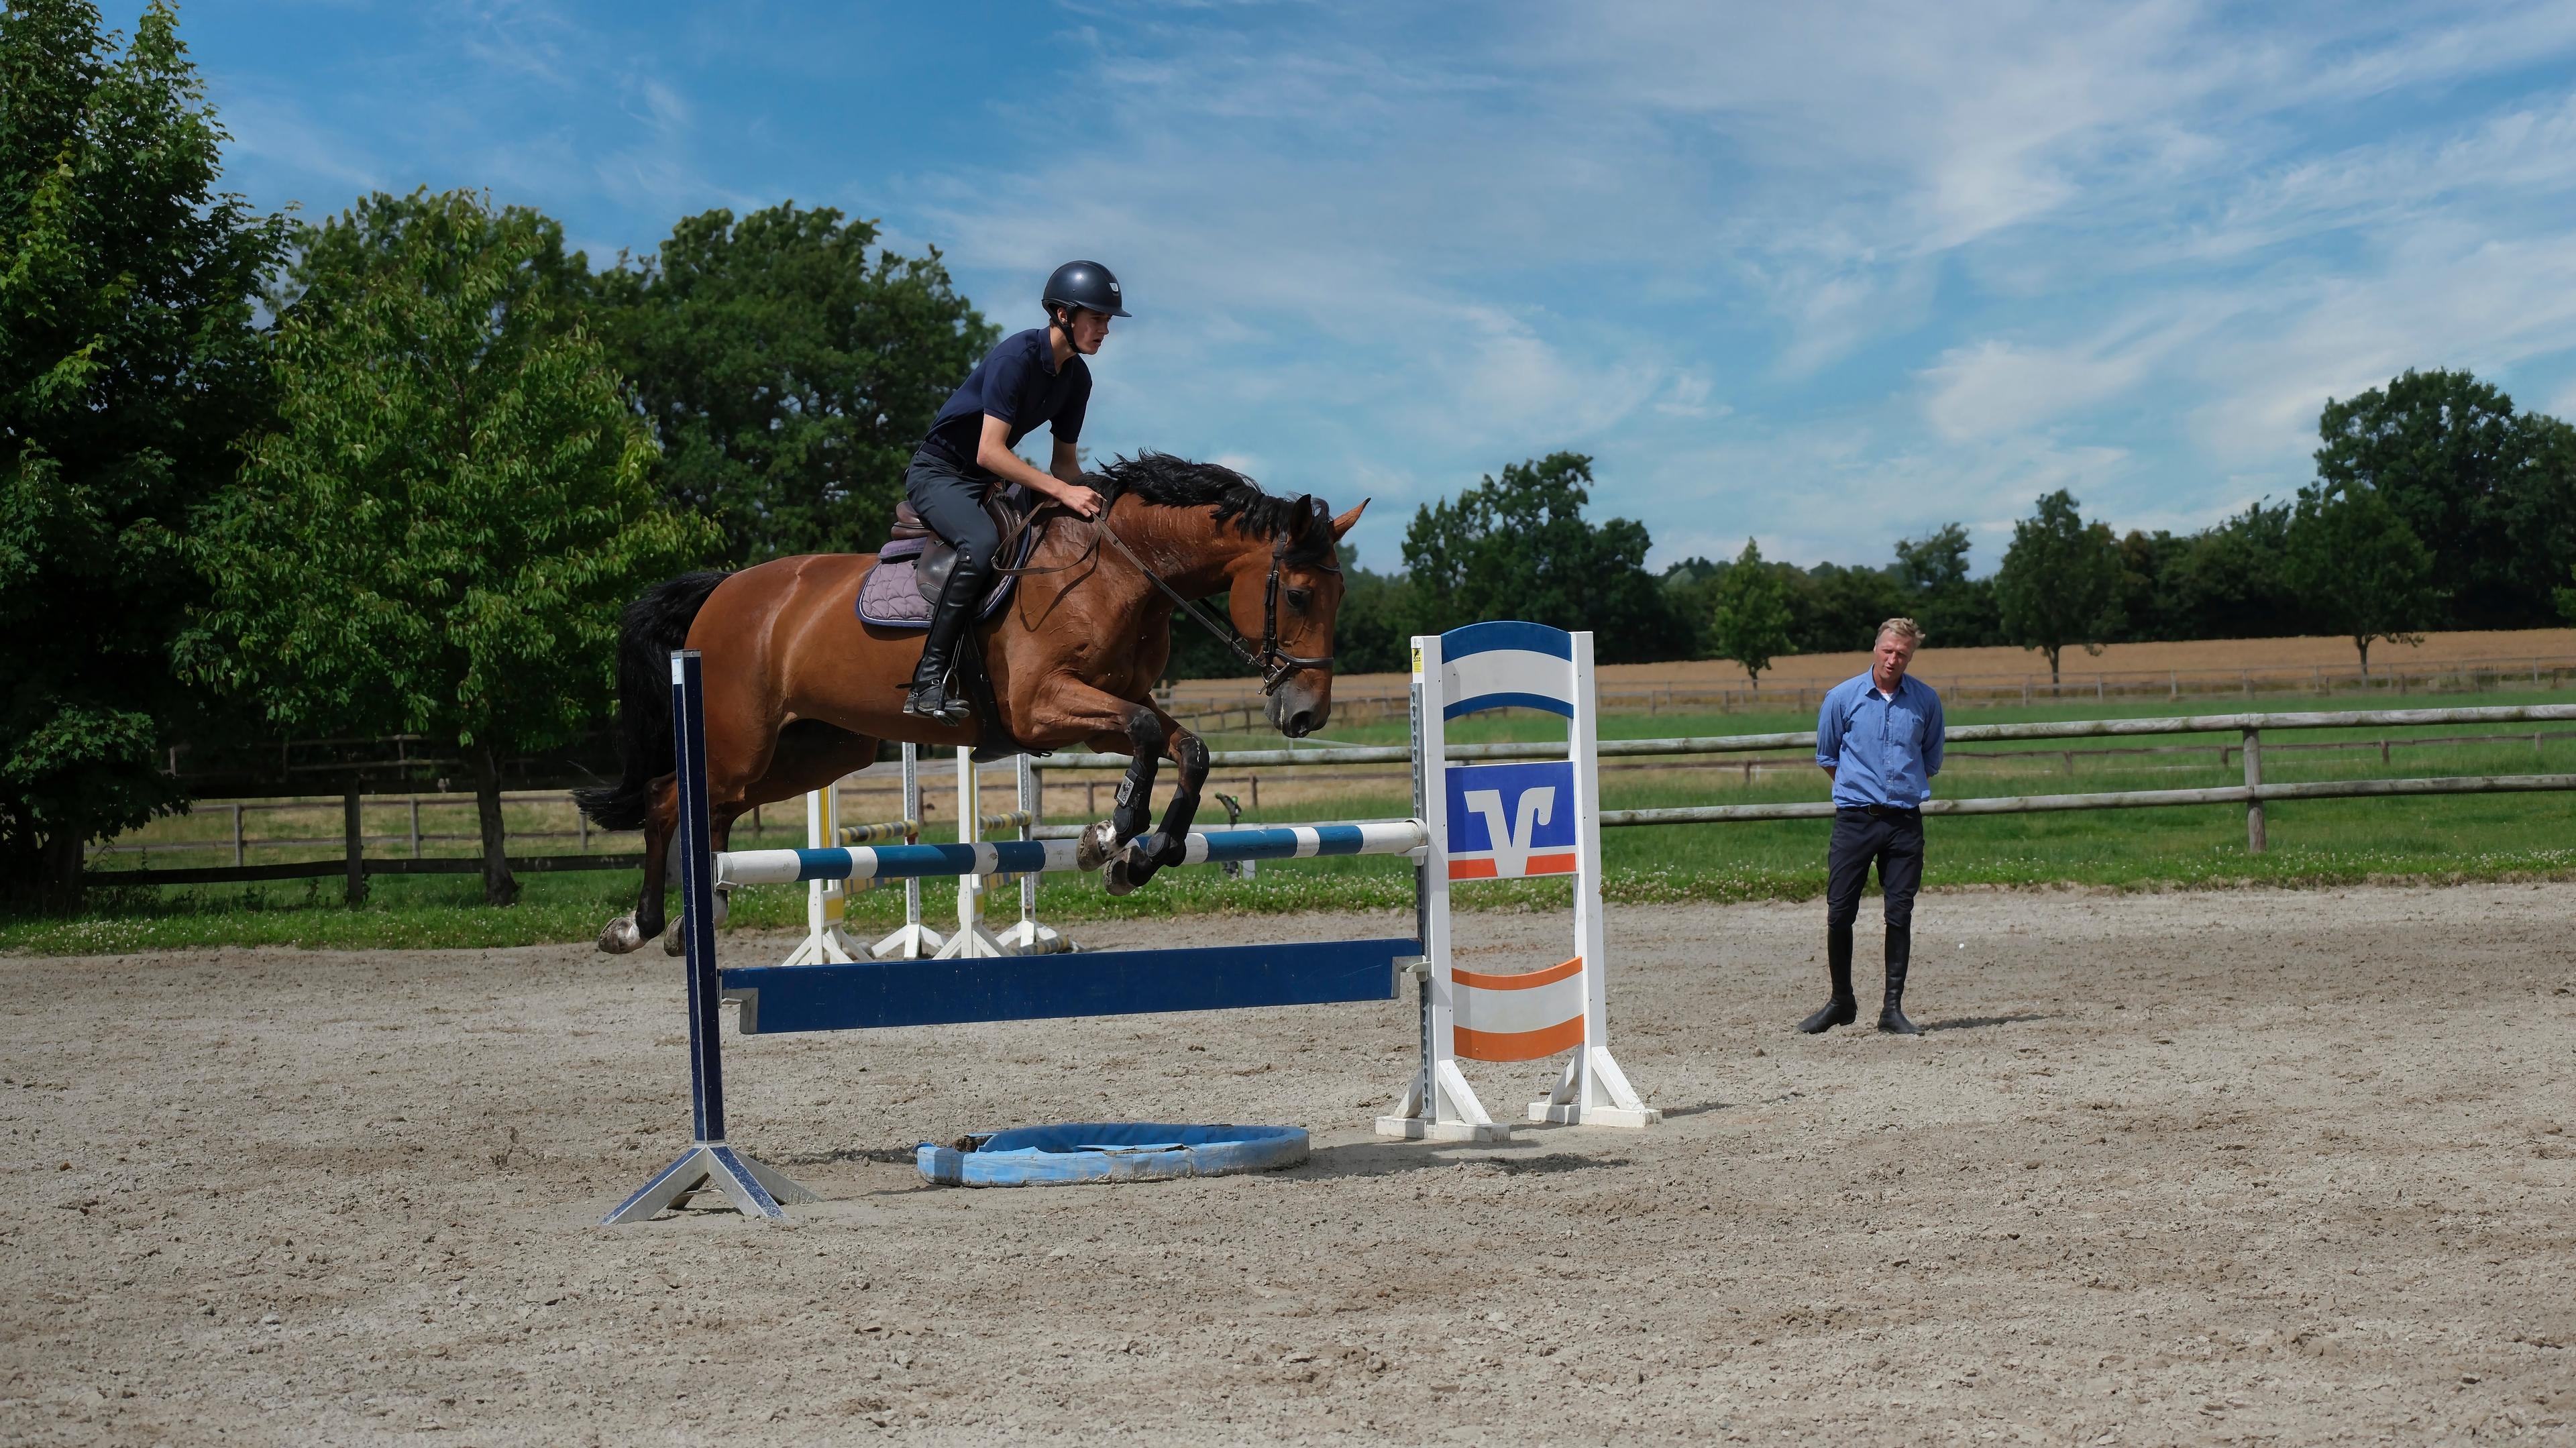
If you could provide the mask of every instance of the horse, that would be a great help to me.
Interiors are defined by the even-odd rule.
[[[1077,744],[1132,756],[1111,818],[1087,827],[1076,848],[1085,871],[1108,866],[1107,889],[1122,896],[1182,859],[1210,760],[1206,746],[1152,699],[1168,659],[1176,606],[1208,622],[1193,601],[1223,593],[1233,629],[1262,646],[1229,645],[1263,672],[1268,722],[1291,739],[1320,730],[1331,716],[1332,636],[1343,587],[1337,547],[1368,503],[1335,517],[1319,498],[1270,494],[1233,469],[1150,452],[1116,461],[1085,479],[1110,502],[1095,521],[1055,508],[1001,615],[973,626],[964,645],[983,661],[998,717],[946,724],[901,712],[925,635],[861,621],[854,601],[875,554],[789,556],[738,571],[689,573],[652,588],[623,611],[619,657],[620,781],[576,795],[585,813],[603,829],[644,831],[643,881],[637,908],[603,928],[599,949],[624,954],[661,935],[677,804],[669,707],[669,652],[684,647],[702,653],[711,848],[728,849],[731,823],[758,805],[794,799],[875,762],[881,740],[944,748],[1004,742],[1036,753]],[[1175,763],[1178,779],[1158,828],[1147,833],[1159,759]]]

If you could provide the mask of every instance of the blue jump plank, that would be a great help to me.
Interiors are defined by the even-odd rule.
[[[956,960],[891,960],[829,965],[743,967],[720,971],[723,993],[742,998],[740,1024],[745,1035],[1388,1000],[1397,997],[1396,958],[1420,954],[1419,942],[1409,937],[1344,941],[1081,953]]]

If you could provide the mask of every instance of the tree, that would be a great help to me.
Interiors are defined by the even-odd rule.
[[[1588,455],[1561,452],[1505,467],[1499,479],[1490,474],[1455,500],[1422,507],[1408,527],[1403,549],[1416,611],[1415,632],[1431,633],[1484,619],[1518,618],[1571,630],[1594,630],[1603,662],[1662,658],[1670,626],[1655,579],[1643,569],[1651,538],[1643,524],[1618,517],[1596,525],[1581,517],[1592,478]]]
[[[187,651],[196,674],[233,693],[258,699],[272,725],[293,730],[426,734],[461,751],[479,798],[486,901],[508,905],[518,891],[507,865],[500,796],[501,762],[511,754],[570,742],[607,709],[615,666],[619,606],[646,584],[700,562],[719,545],[710,524],[661,504],[650,483],[651,436],[628,406],[602,349],[568,319],[550,277],[560,274],[560,227],[519,207],[496,211],[470,192],[374,196],[325,226],[301,231],[300,296],[280,320],[273,361],[279,423],[250,444],[240,486],[207,519],[193,551],[214,592]]]
[[[1897,542],[1895,572],[1901,591],[1900,610],[1919,621],[1930,638],[1950,647],[1974,647],[1993,641],[1999,628],[1992,583],[1968,577],[1970,543],[1965,527],[1953,521],[1923,538]]]
[[[2319,483],[2330,489],[2373,489],[2435,556],[2434,584],[2449,596],[2448,623],[2460,628],[2518,628],[2547,624],[2564,560],[2576,545],[2576,446],[2569,445],[2566,425],[2546,416],[2517,413],[2511,397],[2466,371],[2409,372],[2346,401],[2329,400],[2320,415],[2321,446],[2315,454]]]
[[[1995,581],[2002,630],[2010,643],[2043,651],[2050,664],[2053,684],[2059,680],[2062,649],[2072,643],[2098,654],[2102,641],[2116,629],[2122,567],[2118,548],[2106,524],[2083,522],[2075,498],[2062,488],[2037,500],[2034,516],[2016,523],[2013,538]]]
[[[170,665],[168,649],[199,584],[178,558],[187,513],[231,478],[234,440],[259,417],[264,392],[253,309],[262,277],[281,254],[283,223],[255,215],[238,196],[216,192],[224,134],[187,58],[169,5],[150,3],[122,51],[87,0],[15,0],[0,12],[0,897],[60,910],[77,904],[86,845],[186,804],[166,770],[169,747],[203,714]]]
[[[1745,548],[1714,584],[1715,601],[1709,630],[1716,657],[1736,662],[1745,668],[1752,686],[1758,691],[1758,674],[1769,666],[1776,655],[1789,651],[1792,619],[1782,586],[1774,570],[1764,562],[1755,541],[1749,537]]]
[[[2411,644],[2421,642],[2420,628],[2439,611],[2443,599],[2434,585],[2436,558],[2376,488],[2322,483],[2302,490],[2288,533],[2286,574],[2319,616],[2353,639],[2366,680],[2369,644],[2378,639]]]
[[[907,462],[943,403],[1000,335],[955,289],[936,248],[918,259],[871,249],[879,228],[827,208],[800,210],[791,203],[742,216],[720,209],[681,221],[655,255],[591,278],[592,309],[602,336],[663,442],[658,474],[667,495],[717,520],[737,564],[811,552],[872,551],[886,539]]]

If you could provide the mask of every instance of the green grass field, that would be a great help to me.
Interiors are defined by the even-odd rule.
[[[2217,806],[1958,818],[1928,822],[1928,886],[2082,885],[2133,888],[2343,884],[2384,879],[2439,881],[2576,875],[2576,793],[2272,803],[2268,853],[2248,854],[2242,807]],[[48,953],[116,952],[231,944],[357,948],[474,947],[586,940],[634,899],[631,873],[527,875],[519,906],[484,908],[474,877],[376,877],[364,906],[344,906],[338,879],[245,886],[94,889],[80,917],[0,919],[0,948]],[[1822,892],[1823,820],[1613,829],[1604,834],[1613,902],[1800,900]],[[1395,859],[1353,859],[1267,864],[1247,883],[1205,869],[1167,872],[1136,897],[1110,900],[1094,877],[1048,879],[1041,892],[1040,917],[1053,924],[1174,914],[1409,906],[1410,869]],[[2119,740],[2119,744],[2189,751],[2116,755],[2049,744],[1961,746],[1936,787],[1946,797],[2204,787],[2242,782],[2240,765],[2219,763],[2220,735]],[[2377,749],[2297,750],[2281,746],[2491,731],[2487,725],[2428,729],[2290,731],[2265,738],[2266,780],[2576,772],[2576,738],[2398,746],[2384,764]],[[1819,799],[1823,779],[1809,768],[1742,773],[1731,769],[1604,774],[1604,803],[1615,808]],[[1811,715],[1608,715],[1605,738],[1784,732],[1812,728]],[[1274,820],[1386,817],[1410,812],[1400,778],[1385,786],[1270,809]],[[2167,703],[2113,703],[1958,711],[1951,723],[2156,716],[2180,712]],[[801,887],[758,887],[736,893],[731,929],[797,928],[804,915]],[[1565,897],[1561,882],[1477,886],[1458,893],[1462,908],[1522,908]],[[1476,721],[1451,733],[1457,741],[1561,737],[1561,725],[1533,715]],[[889,929],[902,915],[899,890],[862,893],[850,907],[853,934]],[[2409,699],[2414,706],[2576,702],[2576,691]],[[954,887],[925,886],[925,914],[935,925],[954,916]],[[1334,732],[1335,743],[1401,743],[1402,725]],[[759,843],[791,843],[783,814]],[[1278,743],[1228,738],[1219,747]],[[1016,891],[995,901],[1012,914]],[[2575,723],[2541,730],[2576,735]]]

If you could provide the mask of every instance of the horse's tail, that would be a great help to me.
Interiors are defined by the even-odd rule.
[[[641,830],[647,821],[651,781],[670,771],[673,747],[669,702],[669,653],[684,644],[691,623],[715,588],[731,575],[721,570],[689,573],[654,587],[623,610],[619,659],[619,739],[623,770],[617,784],[575,791],[577,805],[599,827],[610,830]]]

